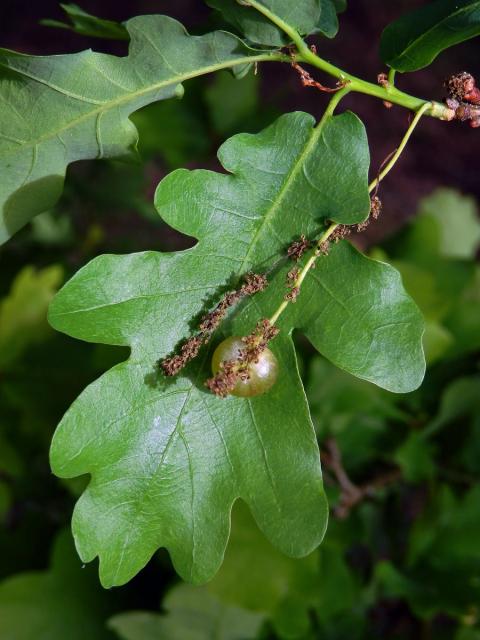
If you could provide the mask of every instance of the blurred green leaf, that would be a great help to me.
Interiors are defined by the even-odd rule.
[[[73,239],[73,232],[70,218],[60,216],[58,211],[47,211],[32,219],[31,228],[31,233],[33,240],[44,245],[50,245],[58,247],[72,243]]]
[[[455,635],[454,640],[480,640],[480,629],[466,626],[459,629]]]
[[[436,220],[440,233],[438,239],[438,253],[442,256],[452,258],[474,259],[477,251],[480,247],[480,221],[475,200],[471,197],[465,196],[453,189],[439,188],[419,203],[419,215]],[[479,20],[480,18],[480,2],[479,7]]]
[[[464,196],[452,189],[438,189],[420,203],[419,213],[401,233],[399,238],[388,246],[388,250],[394,259],[390,260],[400,272],[406,289],[419,306],[426,319],[426,329],[423,341],[428,365],[445,358],[474,350],[480,346],[480,269],[475,267],[474,260],[480,237],[480,224],[478,220],[476,205],[472,198]]]
[[[246,506],[239,501],[234,508],[231,535],[222,567],[217,575],[207,586],[208,590],[218,596],[223,601],[266,615],[272,620],[282,638],[297,637],[308,630],[309,626],[308,610],[318,603],[318,590],[320,578],[318,564],[318,555],[314,553],[303,559],[295,559],[289,558],[274,548],[260,532]]]
[[[163,602],[164,614],[157,614],[145,611],[128,611],[117,615],[110,619],[108,625],[123,640],[252,640],[256,638],[263,621],[262,615],[246,611],[240,608],[222,603],[204,588],[182,584],[170,590]]]
[[[457,617],[466,617],[478,603],[480,596],[480,550],[478,543],[480,532],[479,487],[471,488],[462,498],[457,498],[448,486],[442,486],[432,497],[422,515],[416,519],[409,542],[408,563],[402,571],[389,562],[380,563],[376,569],[375,581],[382,597],[405,598],[416,615],[422,618],[431,618],[437,614],[444,613]]]
[[[454,421],[469,415],[477,415],[480,411],[480,375],[455,379],[446,389],[442,396],[439,410],[437,414],[426,428],[429,434],[434,433],[448,424]]]
[[[425,332],[423,338],[423,342],[426,360],[428,366],[442,359],[445,354],[455,345],[455,337],[447,329],[437,322],[429,322],[427,321],[425,325]]]
[[[324,440],[329,436],[334,437],[342,453],[342,459],[346,469],[354,473],[365,465],[369,465],[372,458],[380,450],[388,429],[387,420],[404,422],[406,416],[397,406],[401,399],[399,395],[390,393],[370,383],[361,380],[335,367],[325,359],[317,356],[312,359],[308,378],[307,395],[311,412],[320,440]]]
[[[434,451],[433,445],[423,437],[421,432],[411,432],[405,441],[396,451],[394,455],[394,459],[400,467],[404,477],[407,482],[417,483],[422,481],[431,479],[435,474]]]
[[[15,575],[0,583],[0,637],[4,640],[71,640],[105,640],[112,639],[112,635],[105,627],[105,620],[113,610],[109,594],[100,588],[93,568],[83,568],[74,550],[71,535],[65,531],[57,539],[53,551],[51,569],[44,572],[34,572]]]
[[[463,287],[458,298],[455,303],[450,309],[444,321],[445,326],[455,337],[455,344],[452,350],[455,354],[462,354],[480,349],[480,269],[478,266],[466,287]]]
[[[42,340],[51,332],[46,319],[48,305],[53,297],[63,278],[63,269],[59,266],[51,266],[38,271],[31,267],[27,266],[18,274],[13,283],[9,295],[0,302],[0,369],[4,370],[18,358],[28,346]]]
[[[165,163],[168,169],[175,169],[199,160],[204,157],[210,148],[210,141],[205,119],[201,117],[201,102],[196,97],[196,93],[191,88],[183,99],[158,102],[147,106],[133,114],[131,118],[139,132],[139,152],[143,158],[160,157]],[[234,83],[236,79],[230,74],[226,74]]]
[[[409,558],[410,563],[415,563],[424,558],[433,565],[439,568],[451,569],[455,565],[470,567],[472,571],[478,578],[478,587],[480,591],[480,548],[478,541],[480,534],[480,486],[473,487],[463,496],[458,498],[448,486],[443,486],[431,500],[427,508],[420,518],[416,519],[410,539]]]
[[[256,112],[258,108],[259,79],[257,74],[251,72],[241,79],[234,78],[229,72],[216,74],[212,82],[205,91],[205,96],[213,126],[218,133],[227,134],[239,128],[242,123]]]

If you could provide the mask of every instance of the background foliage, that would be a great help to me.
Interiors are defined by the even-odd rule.
[[[185,247],[190,241],[160,223],[152,206],[152,186],[165,171],[180,166],[214,166],[215,141],[241,130],[257,131],[274,119],[281,103],[262,99],[268,79],[249,76],[238,83],[223,73],[211,81],[195,81],[183,101],[155,104],[137,113],[133,118],[140,131],[143,165],[127,165],[109,161],[78,166],[69,175],[62,200],[2,249],[0,328],[0,638],[22,640],[38,639],[46,628],[49,640],[71,637],[141,640],[280,638],[429,638],[469,640],[479,639],[480,519],[478,482],[480,446],[478,351],[480,347],[480,271],[475,259],[479,249],[480,227],[475,200],[451,188],[439,188],[403,214],[415,217],[388,236],[376,225],[368,251],[373,258],[386,259],[400,269],[405,285],[426,317],[427,378],[419,391],[397,396],[354,378],[321,359],[305,339],[296,338],[301,369],[323,457],[327,493],[333,511],[326,540],[317,551],[298,561],[281,555],[263,538],[243,504],[235,505],[232,533],[224,564],[214,580],[201,588],[180,583],[165,552],[160,552],[128,586],[106,592],[99,586],[96,566],[83,567],[75,554],[67,527],[74,501],[84,488],[84,478],[58,481],[50,474],[47,459],[52,430],[80,390],[126,356],[123,348],[80,343],[54,332],[46,323],[46,307],[63,281],[98,252],[139,250],[154,237],[162,249]],[[229,108],[219,108],[218,96],[228,96]]]

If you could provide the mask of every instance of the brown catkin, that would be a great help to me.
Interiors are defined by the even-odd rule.
[[[269,284],[265,275],[249,272],[244,278],[244,282],[238,290],[227,292],[213,310],[205,315],[201,320],[199,326],[199,332],[182,343],[179,348],[180,353],[168,357],[160,361],[159,365],[165,374],[170,377],[177,374],[192,360],[197,356],[201,346],[209,341],[212,334],[218,327],[225,317],[228,310],[235,304],[243,298],[254,295],[259,292],[264,290]]]
[[[288,247],[287,252],[287,256],[294,261],[298,261],[309,248],[310,248],[311,244],[306,238],[305,235],[301,235],[299,240],[295,241]]]

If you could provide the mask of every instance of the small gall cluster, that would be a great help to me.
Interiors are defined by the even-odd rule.
[[[170,377],[177,374],[192,360],[197,356],[201,346],[209,341],[212,334],[218,327],[225,317],[228,310],[243,298],[254,295],[259,292],[264,290],[268,284],[267,278],[263,274],[248,273],[242,286],[237,290],[226,293],[221,300],[213,310],[205,315],[200,322],[198,334],[187,339],[179,348],[180,353],[166,358],[159,362],[159,364],[165,374]]]
[[[381,213],[382,209],[382,203],[379,197],[375,195],[371,198],[370,217],[371,219],[376,220],[378,219]]]
[[[348,236],[352,231],[363,232],[368,227],[372,220],[377,220],[382,210],[382,204],[380,198],[374,194],[371,199],[371,200],[369,217],[364,221],[356,225],[339,225],[331,235],[330,240],[336,243]]]
[[[330,241],[337,243],[341,240],[348,236],[352,231],[352,226],[342,225],[338,225],[330,236]]]
[[[377,83],[382,87],[387,90],[390,86],[390,82],[386,73],[382,72],[377,75]],[[383,103],[385,107],[389,109],[393,107],[393,105],[391,102],[384,100]]]
[[[298,240],[293,242],[287,249],[287,255],[291,260],[298,261],[303,255],[311,246],[310,242],[306,239],[305,235],[302,234]]]
[[[447,106],[455,112],[455,119],[463,122],[468,121],[473,129],[480,127],[480,90],[476,85],[475,78],[470,74],[466,72],[461,72],[450,77],[446,80],[445,84],[448,94],[446,101]]]
[[[300,292],[300,289],[297,285],[297,280],[300,274],[300,270],[296,267],[294,267],[287,273],[286,280],[286,284],[288,291],[285,296],[285,300],[294,303]]]
[[[316,256],[324,255],[325,256],[329,254],[330,244],[328,240],[318,243],[315,253]],[[313,267],[315,266],[314,264]]]

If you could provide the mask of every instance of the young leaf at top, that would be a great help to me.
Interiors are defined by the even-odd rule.
[[[88,51],[70,55],[36,57],[0,49],[0,160],[2,171],[0,186],[0,242],[5,241],[32,217],[52,206],[60,195],[67,165],[75,160],[124,156],[133,151],[137,143],[137,131],[128,117],[131,113],[152,102],[181,95],[183,90],[181,83],[190,78],[229,67],[240,74],[247,70],[251,61],[260,60],[274,54],[260,53],[249,48],[233,35],[223,32],[215,32],[201,36],[190,36],[181,24],[169,17],[152,15],[134,18],[125,23],[131,38],[128,56],[124,58]]]
[[[166,546],[181,577],[198,583],[211,578],[220,565],[228,536],[230,507],[238,496],[248,503],[258,525],[277,548],[291,556],[306,555],[321,541],[327,520],[318,449],[296,363],[291,333],[297,326],[338,365],[395,391],[408,391],[419,385],[425,368],[421,348],[422,320],[413,302],[406,296],[397,273],[390,266],[368,260],[347,244],[335,245],[305,284],[296,306],[279,319],[280,334],[271,345],[281,367],[278,381],[268,394],[248,399],[229,397],[223,401],[205,390],[204,382],[210,374],[208,349],[176,378],[164,379],[154,365],[192,332],[193,323],[249,270],[267,270],[301,233],[316,238],[329,218],[345,224],[363,221],[370,212],[367,176],[369,157],[364,125],[351,113],[324,118],[315,129],[311,115],[293,112],[282,117],[258,135],[235,135],[220,148],[219,157],[228,174],[180,169],[167,176],[157,188],[156,205],[166,223],[199,240],[192,250],[174,253],[147,252],[123,256],[99,256],[78,272],[50,305],[50,323],[57,329],[83,340],[131,347],[131,357],[105,374],[85,390],[63,418],[52,443],[51,462],[54,472],[63,478],[91,473],[91,483],[77,504],[72,522],[77,547],[84,562],[100,556],[100,577],[105,586],[124,583],[140,570],[159,546]],[[247,335],[261,318],[269,317],[284,297],[287,265],[272,272],[270,286],[230,316],[223,329],[228,335]]]
[[[45,19],[41,21],[42,25],[46,26],[71,30],[81,35],[109,39],[128,40],[130,36],[127,30],[123,25],[113,21],[99,18],[88,13],[75,4],[60,4],[72,24],[65,23],[57,20],[49,19]]]
[[[380,51],[382,59],[392,68],[402,72],[414,71],[427,66],[444,50],[454,45],[474,37],[480,34],[480,0],[436,0],[401,17],[386,27],[381,38]]]
[[[289,0],[262,0],[259,2],[289,25],[294,28],[302,35],[307,35],[319,32],[331,38],[335,36],[338,30],[337,8],[333,0],[303,0],[299,2],[293,2]],[[256,44],[276,47],[283,46],[289,43],[288,36],[278,27],[246,2],[235,0],[206,0],[208,5],[220,11],[228,22],[232,25],[250,41]]]

